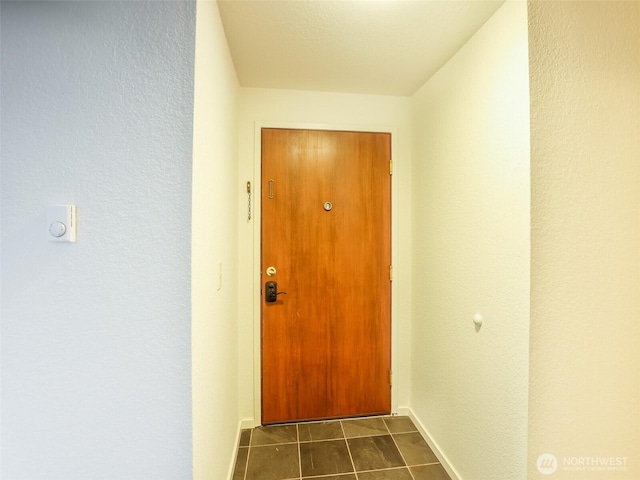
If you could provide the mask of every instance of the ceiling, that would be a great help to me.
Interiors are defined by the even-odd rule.
[[[505,1],[452,0],[218,0],[220,13],[240,84],[245,87],[324,91],[401,96],[410,96],[450,58]]]

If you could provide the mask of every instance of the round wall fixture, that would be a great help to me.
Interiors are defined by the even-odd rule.
[[[61,237],[66,233],[67,229],[65,224],[59,221],[55,221],[51,223],[49,227],[49,231],[52,236],[57,238]]]

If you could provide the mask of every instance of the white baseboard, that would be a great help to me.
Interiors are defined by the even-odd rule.
[[[442,452],[424,425],[416,416],[410,407],[398,407],[398,414],[409,416],[422,435],[425,439],[427,443],[438,459],[443,467],[450,476],[452,480],[462,480],[462,478],[451,464],[446,456]]]
[[[240,442],[241,431],[247,427],[243,427],[243,421],[245,420],[240,420],[238,424],[235,441],[235,447],[228,470],[227,479],[232,480],[237,459],[239,442]]]
[[[234,453],[232,457],[227,476],[228,480],[232,480],[233,475],[235,466],[237,460],[238,450],[239,443],[242,430],[249,429],[259,426],[259,423],[255,423],[255,419],[251,418],[246,418],[239,421],[237,430],[236,434],[235,445],[236,445]]]
[[[256,422],[254,418],[246,418],[240,420],[240,429],[249,429],[254,428],[258,426],[260,426],[260,422]]]

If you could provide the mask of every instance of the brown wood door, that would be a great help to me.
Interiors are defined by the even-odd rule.
[[[262,225],[261,229],[262,339],[262,424],[385,413],[390,413],[391,305],[390,271],[391,255],[391,227],[390,134],[307,130],[262,129]],[[264,284],[274,280],[280,293],[274,303],[266,302]],[[267,275],[268,267],[275,267],[276,274]]]

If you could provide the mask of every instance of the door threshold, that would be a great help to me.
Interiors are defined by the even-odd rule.
[[[322,423],[336,421],[343,421],[373,418],[378,418],[395,417],[399,415],[396,413],[389,413],[382,412],[378,413],[371,413],[363,414],[328,417],[322,417],[306,419],[302,419],[272,423],[261,423],[261,427],[279,426],[300,424],[313,423]]]

